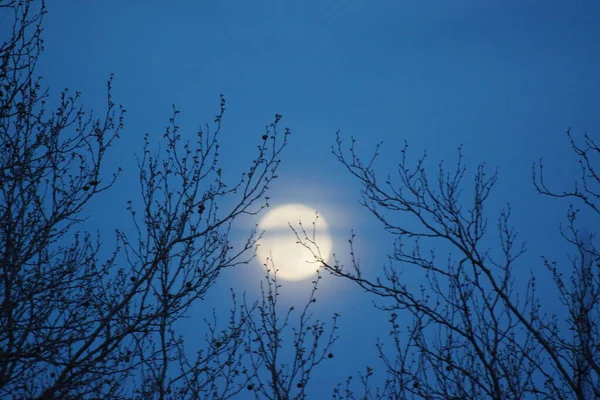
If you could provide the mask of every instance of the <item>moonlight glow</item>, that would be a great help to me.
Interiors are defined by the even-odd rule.
[[[331,253],[332,240],[327,228],[327,223],[321,214],[317,215],[316,210],[300,204],[289,204],[275,208],[267,213],[260,221],[258,229],[266,231],[257,250],[258,258],[262,264],[272,265],[267,259],[272,260],[279,279],[290,280],[302,280],[314,275],[320,266],[315,260],[313,253],[308,249],[297,243],[297,239],[290,227],[290,224],[303,239],[302,227],[310,240],[314,240],[318,247],[310,245],[312,250],[326,261]]]

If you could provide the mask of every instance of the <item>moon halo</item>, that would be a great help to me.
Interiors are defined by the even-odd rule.
[[[320,267],[319,263],[315,261],[314,252],[327,261],[332,251],[332,238],[329,233],[327,223],[322,215],[318,214],[316,210],[301,204],[287,204],[273,208],[261,218],[258,226],[260,231],[265,231],[257,249],[257,256],[261,263],[269,268],[273,267],[277,272],[277,279],[292,281],[298,281],[306,279],[315,274]],[[298,239],[290,227],[291,224],[299,236],[311,248],[309,249],[298,243]],[[305,240],[302,228],[310,240],[314,240],[315,245]]]

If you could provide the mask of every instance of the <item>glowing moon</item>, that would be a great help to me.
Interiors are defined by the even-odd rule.
[[[288,204],[277,207],[266,213],[259,223],[259,229],[265,233],[257,249],[257,255],[263,265],[267,264],[268,268],[274,267],[277,271],[277,279],[298,281],[305,279],[315,274],[320,265],[315,260],[313,253],[299,243],[294,233],[290,228],[290,224],[296,231],[301,239],[304,239],[303,228],[310,240],[314,240],[318,248],[310,243],[310,248],[326,261],[331,253],[332,245],[332,239],[327,229],[327,223],[321,214],[317,215],[316,210],[300,204]],[[305,243],[309,244],[305,239]]]

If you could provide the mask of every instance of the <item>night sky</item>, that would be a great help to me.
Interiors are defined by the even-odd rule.
[[[222,138],[224,176],[234,179],[247,167],[266,125],[278,114],[284,115],[281,124],[292,131],[276,183],[270,192],[272,206],[296,202],[317,209],[328,222],[333,238],[333,251],[342,262],[348,262],[347,241],[353,228],[357,235],[357,254],[366,270],[376,277],[392,248],[393,239],[359,203],[360,187],[330,152],[338,131],[346,144],[355,136],[360,153],[369,155],[379,141],[384,143],[376,168],[383,176],[394,173],[405,140],[409,145],[409,155],[414,161],[426,151],[432,178],[441,159],[454,164],[460,144],[468,170],[465,183],[470,185],[477,164],[484,162],[491,172],[498,168],[499,180],[486,209],[492,226],[501,209],[510,203],[515,226],[528,249],[515,272],[517,279],[536,273],[541,289],[553,287],[541,261],[541,255],[564,262],[568,254],[559,233],[569,203],[539,196],[532,185],[531,165],[543,157],[551,188],[569,189],[579,170],[565,133],[569,127],[576,138],[587,132],[596,138],[600,132],[600,3],[589,1],[379,1],[353,0],[309,1],[49,1],[44,30],[45,50],[38,67],[55,100],[63,87],[83,92],[83,104],[101,113],[105,106],[105,81],[114,72],[114,101],[128,109],[122,138],[111,151],[108,169],[124,169],[114,189],[98,197],[90,207],[87,229],[100,231],[108,249],[115,228],[129,229],[126,200],[138,198],[135,157],[141,150],[144,133],[160,139],[175,104],[181,112],[180,127],[192,137],[200,125],[211,123],[219,108],[219,94],[227,99]],[[375,339],[388,336],[387,316],[373,308],[373,298],[347,282],[325,275],[318,291],[315,317],[329,319],[334,312],[340,313],[340,337],[333,350],[335,357],[315,370],[309,394],[331,393],[332,386],[369,365],[382,374],[375,350]],[[252,300],[259,296],[259,280],[265,275],[258,261],[227,272],[181,328],[191,338],[213,307],[224,313],[230,305],[230,288]],[[310,281],[282,283],[282,305],[301,304],[309,295]],[[233,236],[240,241],[258,220],[241,220]],[[544,303],[551,307],[556,298],[548,288]],[[497,242],[496,231],[490,230],[490,246]]]

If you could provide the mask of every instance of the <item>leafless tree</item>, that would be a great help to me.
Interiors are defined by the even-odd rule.
[[[354,138],[346,149],[339,134],[332,153],[362,185],[362,203],[395,239],[389,262],[379,274],[363,267],[354,252],[354,233],[350,241],[351,260],[347,266],[335,261],[329,264],[316,253],[315,257],[333,275],[350,280],[382,300],[377,306],[389,314],[392,343],[377,343],[378,352],[388,374],[383,387],[373,387],[371,366],[360,377],[361,385],[357,388],[349,381],[335,388],[334,399],[376,398],[471,399],[491,398],[496,399],[588,399],[600,397],[599,313],[600,309],[600,255],[594,245],[594,234],[583,236],[577,226],[577,211],[571,207],[563,235],[574,251],[570,266],[544,259],[548,274],[553,276],[564,310],[546,309],[536,290],[536,274],[523,283],[516,278],[515,268],[531,268],[519,262],[525,250],[510,222],[510,206],[501,211],[494,226],[489,224],[485,206],[498,176],[481,164],[476,168],[472,187],[465,184],[466,171],[460,147],[456,163],[451,169],[440,163],[433,178],[427,171],[426,155],[410,163],[406,144],[401,150],[397,174],[378,176],[375,165],[382,145],[366,158],[360,158]],[[570,135],[572,147],[581,162],[582,176],[572,191],[556,193],[546,187],[541,162],[534,167],[534,184],[540,193],[549,196],[574,198],[598,216],[600,180],[596,165],[600,149],[587,135],[585,147],[578,146]],[[308,249],[313,248],[312,240],[300,232],[296,236]]]
[[[559,292],[560,299],[566,311],[566,323],[551,325],[545,333],[550,337],[558,352],[565,360],[565,369],[570,373],[569,388],[581,399],[598,398],[600,394],[600,330],[600,253],[594,244],[597,233],[589,227],[589,219],[600,215],[600,172],[598,168],[600,161],[600,147],[589,134],[584,134],[584,145],[578,144],[569,130],[567,134],[571,147],[579,162],[581,175],[574,183],[572,190],[556,191],[549,189],[544,178],[542,160],[533,171],[534,183],[537,191],[543,195],[555,198],[566,198],[573,201],[568,210],[566,227],[561,229],[561,235],[573,250],[570,260],[570,265],[564,266],[544,257],[544,263],[552,274]],[[584,222],[579,222],[578,217],[582,210],[586,215],[582,218]],[[564,334],[565,326],[571,336]]]
[[[42,1],[2,1],[0,11],[13,14],[14,27],[0,48],[0,292],[0,398],[159,398],[229,398],[245,389],[258,372],[245,369],[249,330],[252,307],[234,303],[228,323],[219,328],[215,317],[207,320],[205,345],[194,348],[185,345],[176,325],[193,304],[199,304],[223,270],[251,260],[258,235],[252,231],[242,248],[235,248],[230,241],[231,224],[242,215],[259,213],[269,202],[265,192],[276,175],[280,153],[286,145],[289,131],[278,132],[279,114],[258,139],[257,155],[235,183],[225,182],[219,161],[219,137],[225,105],[223,98],[213,127],[200,130],[190,142],[185,140],[177,125],[178,111],[174,108],[170,123],[162,136],[162,151],[154,151],[155,144],[147,134],[138,161],[141,198],[129,200],[128,207],[135,227],[133,231],[116,230],[116,247],[107,249],[107,238],[94,237],[84,230],[88,203],[112,187],[119,172],[105,173],[105,157],[122,130],[125,110],[114,105],[111,95],[112,77],[109,81],[106,109],[99,118],[79,106],[80,94],[64,91],[55,107],[48,106],[53,100],[34,71],[42,50],[41,25],[45,9]]]
[[[256,306],[259,316],[252,318],[251,309],[247,309],[246,315],[250,324],[248,350],[250,357],[251,370],[257,372],[248,386],[249,390],[253,391],[256,399],[283,400],[301,400],[307,398],[307,390],[313,370],[325,360],[334,358],[332,347],[337,339],[337,320],[340,314],[334,313],[330,328],[325,322],[314,318],[310,310],[317,301],[316,295],[319,283],[322,278],[319,273],[312,282],[312,289],[308,298],[302,307],[298,320],[293,319],[294,306],[290,306],[281,316],[280,312],[279,299],[281,286],[277,280],[277,270],[273,259],[266,260],[267,276],[261,285],[262,299]]]

